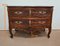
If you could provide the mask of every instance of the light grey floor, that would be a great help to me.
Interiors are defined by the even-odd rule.
[[[7,31],[0,31],[0,46],[60,46],[60,31],[56,30],[58,31],[52,31],[51,33],[51,37],[49,39],[45,36],[41,37],[27,38],[21,37],[14,37],[12,40],[9,36],[9,32]]]

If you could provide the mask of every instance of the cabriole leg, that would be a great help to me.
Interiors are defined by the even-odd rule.
[[[10,36],[10,38],[13,38],[12,30],[13,29],[9,28]]]
[[[50,38],[51,28],[51,27],[47,29],[49,29],[48,34],[48,38]]]

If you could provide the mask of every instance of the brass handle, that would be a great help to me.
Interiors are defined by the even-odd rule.
[[[16,24],[20,24],[24,22],[21,21],[15,21]]]
[[[46,14],[48,12],[44,11],[39,11],[40,14]]]
[[[24,13],[21,11],[17,11],[13,13],[17,14],[19,14],[17,15]]]
[[[46,21],[38,21],[38,23],[42,24],[46,23]]]

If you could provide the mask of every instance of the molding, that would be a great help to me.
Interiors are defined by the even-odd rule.
[[[52,29],[52,31],[60,31],[60,29]],[[10,31],[8,30],[0,30],[1,31]]]

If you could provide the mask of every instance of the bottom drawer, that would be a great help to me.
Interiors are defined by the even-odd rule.
[[[24,28],[28,26],[29,26],[29,21],[27,20],[13,20],[11,21],[10,22],[10,26],[13,28]]]
[[[42,19],[43,20],[32,20],[32,21],[31,25],[35,27],[38,27],[36,26],[41,27],[46,27],[50,25],[50,22],[47,18],[46,20]]]

